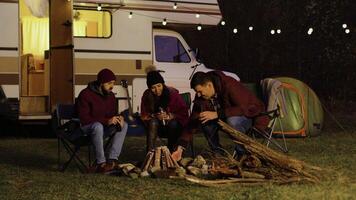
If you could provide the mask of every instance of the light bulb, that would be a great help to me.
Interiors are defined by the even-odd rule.
[[[225,20],[221,21],[221,25],[223,26],[227,23],[224,21]]]
[[[166,18],[164,18],[163,22],[162,20],[162,25],[164,25],[164,27],[167,23]]]
[[[173,8],[173,9],[177,9],[177,3],[174,3]]]
[[[273,29],[269,32],[273,35],[275,34],[275,30]]]
[[[249,30],[252,31],[253,31],[254,27],[253,29],[253,26],[249,26]]]
[[[237,28],[234,28],[233,30],[233,34],[234,32],[235,34],[238,32]]]
[[[133,13],[131,12],[130,11],[128,18],[131,19],[133,17]]]

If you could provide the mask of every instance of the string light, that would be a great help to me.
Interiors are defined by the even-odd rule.
[[[166,26],[167,25],[167,21],[165,17],[162,22],[162,25]]]
[[[276,33],[277,31],[277,34],[279,34],[281,33],[281,29],[277,29]]]
[[[223,27],[226,23],[223,19],[220,24],[221,24]]]
[[[173,6],[173,10],[174,8],[176,11],[177,7],[177,3],[175,2]]]
[[[253,26],[249,26],[249,30],[252,31],[253,31],[254,27]]]
[[[128,18],[131,19],[133,17],[133,13],[131,12],[130,11]]]
[[[197,27],[198,32],[199,31],[202,30],[202,27],[200,23]]]
[[[275,34],[275,30],[273,29],[269,32],[273,35]]]
[[[200,14],[198,13],[194,16],[196,16],[196,18],[200,18]]]
[[[102,9],[101,4],[98,4],[97,9],[99,11],[103,10]]]
[[[342,28],[346,29],[347,28],[347,24],[342,24]]]
[[[350,29],[345,29],[345,33],[348,34],[350,33]]]
[[[233,34],[234,32],[235,34],[238,32],[237,28],[234,28],[233,30]]]
[[[307,33],[309,34],[307,35],[311,35],[313,32],[313,28],[309,28]]]

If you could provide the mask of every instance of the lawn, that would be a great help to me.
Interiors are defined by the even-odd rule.
[[[288,154],[324,169],[322,182],[315,184],[266,185],[249,187],[236,184],[217,187],[206,187],[197,185],[181,180],[144,178],[136,179],[95,174],[80,174],[73,165],[64,173],[57,171],[57,141],[53,138],[45,138],[47,139],[22,137],[0,139],[0,199],[101,199],[105,200],[116,199],[356,199],[356,133],[351,131],[346,133],[339,131],[330,131],[324,131],[320,137],[297,139],[288,139],[288,146],[290,150]],[[144,147],[145,141],[143,137],[128,137],[125,142],[124,150],[120,158],[121,162],[135,162],[144,159]],[[207,147],[203,137],[197,135],[195,139],[195,148],[198,153]],[[231,142],[225,137],[223,141],[224,146],[231,149]]]

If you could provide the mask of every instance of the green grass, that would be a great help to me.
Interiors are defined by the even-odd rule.
[[[73,165],[64,173],[57,171],[56,157],[57,143],[56,139],[46,139],[8,138],[0,140],[0,199],[101,199],[105,200],[116,199],[245,199],[356,199],[356,133],[326,132],[322,136],[313,138],[295,139],[288,139],[288,146],[290,150],[290,155],[325,169],[323,180],[318,184],[263,185],[250,187],[238,185],[230,185],[218,187],[204,187],[181,180],[159,179],[148,178],[132,179],[125,177],[118,177],[95,174],[80,174]],[[121,159],[122,162],[137,161],[144,159],[144,138],[130,137],[126,140]],[[195,136],[196,151],[198,152],[206,148],[206,141],[200,136]],[[225,137],[222,144],[231,149],[232,145]]]

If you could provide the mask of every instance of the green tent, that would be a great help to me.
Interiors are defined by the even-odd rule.
[[[276,79],[282,82],[282,88],[285,98],[285,103],[286,113],[284,116],[280,116],[275,125],[274,131],[274,135],[278,136],[283,132],[286,137],[299,137],[312,136],[320,134],[323,123],[324,115],[321,103],[319,99],[313,90],[308,86],[304,83],[296,79],[287,77],[277,77]],[[262,96],[261,89],[260,85],[254,84],[244,84],[252,91],[258,96]]]

